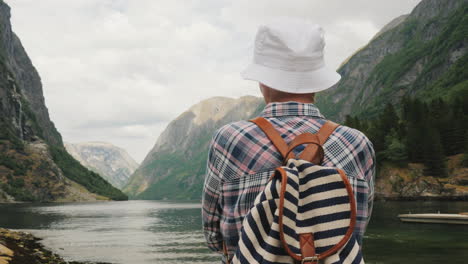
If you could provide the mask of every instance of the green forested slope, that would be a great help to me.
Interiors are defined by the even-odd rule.
[[[443,5],[432,0],[427,0],[421,2],[412,13],[400,24],[394,28],[378,36],[356,54],[338,70],[342,74],[342,79],[336,86],[318,95],[318,104],[322,111],[328,118],[343,121],[345,116],[349,114],[366,119],[372,118],[382,111],[387,102],[393,103],[398,108],[402,97],[416,97],[426,101],[438,98],[451,99],[467,93],[468,89],[467,47],[468,35],[468,1],[460,0],[446,1],[448,5]],[[433,16],[423,15],[429,13]]]

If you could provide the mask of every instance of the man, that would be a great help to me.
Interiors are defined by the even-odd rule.
[[[261,116],[267,119],[281,135],[288,144],[298,135],[307,132],[316,133],[326,120],[314,103],[315,93],[327,89],[339,81],[340,75],[333,70],[325,66],[323,54],[324,44],[324,33],[320,26],[302,20],[285,18],[260,27],[256,36],[253,63],[241,74],[244,78],[258,82],[266,104]],[[222,253],[226,248],[231,259],[236,250],[244,216],[248,213],[258,193],[262,191],[276,168],[282,165],[283,157],[259,127],[248,121],[239,121],[224,126],[215,133],[209,149],[206,178],[204,188],[202,211],[204,231],[208,245],[212,250]],[[372,144],[362,132],[345,126],[339,126],[330,136],[323,146],[325,154],[323,165],[341,168],[345,171],[353,187],[357,203],[357,220],[355,233],[360,244],[371,213],[374,189],[375,155]],[[300,154],[304,147],[296,148],[295,153]]]

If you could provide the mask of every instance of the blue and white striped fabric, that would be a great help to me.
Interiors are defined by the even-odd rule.
[[[356,206],[352,188],[343,171],[336,168],[319,166],[305,160],[295,159],[289,159],[286,165],[278,168],[263,192],[257,196],[253,207],[244,219],[239,246],[231,263],[269,263],[301,263],[302,259],[300,239],[301,234],[312,233],[314,253],[319,262],[310,261],[305,263],[345,264],[349,263],[358,264],[364,263],[359,245],[353,233],[356,217]]]

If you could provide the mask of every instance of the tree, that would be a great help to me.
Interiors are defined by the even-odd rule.
[[[403,165],[407,163],[408,159],[407,150],[405,144],[399,139],[397,134],[396,129],[392,129],[390,133],[385,137],[385,149],[383,153],[386,160],[392,161],[400,165]]]
[[[462,164],[464,167],[468,167],[468,132],[467,130],[465,137],[465,143],[466,141],[465,145],[464,156],[463,154]]]
[[[399,122],[399,118],[392,104],[388,102],[380,118],[381,126],[387,132],[389,132],[393,127],[393,129],[397,127]]]
[[[354,117],[350,115],[346,115],[344,125],[354,128],[362,132],[366,133],[368,129],[367,123],[365,120],[361,120],[357,117]]]
[[[425,164],[424,174],[429,176],[440,177],[447,177],[448,175],[446,161],[446,156],[445,158],[443,147],[441,143],[440,136],[436,128],[431,126],[426,123],[425,127],[426,133],[424,137],[424,142],[423,146],[424,154],[424,166]]]
[[[382,114],[380,115],[372,133],[374,137],[374,147],[376,152],[385,151],[385,137],[389,134],[391,130],[399,127],[399,118],[392,104],[388,103],[385,108]]]
[[[358,119],[350,115],[346,115],[344,125],[349,127],[356,128],[356,124],[355,119]]]
[[[427,119],[428,118],[427,113],[425,115],[425,111],[427,108],[423,103],[416,99],[414,100],[408,98],[404,98],[402,102],[403,106],[402,121],[404,123],[405,131],[404,133],[401,133],[406,135],[406,137],[403,141],[407,147],[408,158],[410,162],[414,162],[419,163],[424,161],[424,153],[420,148],[425,144],[423,135],[425,134],[424,128],[424,124],[428,122]]]

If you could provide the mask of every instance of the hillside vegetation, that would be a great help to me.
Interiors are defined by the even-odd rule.
[[[375,118],[384,108],[387,103],[391,103],[400,108],[399,103],[403,97],[417,98],[423,101],[428,101],[440,98],[447,100],[467,95],[468,91],[467,45],[468,27],[468,1],[460,0],[446,1],[426,0],[420,3],[406,19],[397,26],[380,34],[351,58],[338,71],[342,76],[342,80],[334,87],[318,95],[318,105],[326,117],[342,122],[348,114],[365,119]]]
[[[393,198],[412,198],[420,196],[436,197],[438,196],[459,198],[464,199],[468,198],[468,112],[467,97],[459,97],[447,102],[440,99],[425,103],[420,100],[404,98],[401,103],[401,111],[397,112],[392,104],[387,104],[383,112],[377,118],[370,120],[361,120],[355,117],[347,116],[345,124],[360,130],[366,134],[374,144],[378,163],[377,184],[378,196]]]

